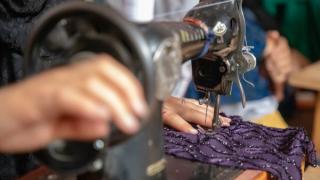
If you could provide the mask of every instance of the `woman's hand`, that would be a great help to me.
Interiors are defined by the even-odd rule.
[[[213,107],[209,106],[207,110],[207,116],[206,113],[206,105],[200,105],[197,100],[189,99],[182,99],[174,97],[170,97],[165,100],[162,111],[162,116],[165,124],[180,131],[195,134],[199,132],[189,123],[198,124],[208,128],[212,128],[212,124],[214,109]],[[220,116],[220,120],[222,121],[222,126],[229,126],[231,119]]]
[[[264,52],[265,64],[266,69],[273,83],[273,87],[276,98],[280,101],[284,98],[284,87],[290,73],[295,69],[296,69],[296,63],[291,56],[291,50],[286,39],[279,34],[279,32],[275,31],[271,31],[267,33],[266,42],[266,47]]]
[[[267,41],[266,39],[267,46],[265,50],[264,57],[266,61],[266,68],[269,73],[272,80],[277,83],[282,83],[286,82],[289,74],[293,71],[294,67],[294,62],[291,57],[291,50],[286,39],[279,34],[280,33],[276,31],[272,31],[267,33]]]
[[[147,111],[147,106],[144,99],[143,90],[140,84],[132,74],[124,67],[115,61],[112,57],[105,55],[101,55],[83,62],[50,70],[30,78],[22,82],[8,86],[0,90],[0,152],[7,152],[7,153],[31,151],[45,146],[49,143],[56,139],[89,140],[106,136],[109,131],[108,124],[112,121],[122,131],[129,134],[135,133],[139,128],[139,123],[138,119],[146,115]]]

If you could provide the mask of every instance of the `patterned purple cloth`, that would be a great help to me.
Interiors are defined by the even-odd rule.
[[[310,164],[316,166],[316,155],[313,144],[306,135],[305,131],[301,128],[291,128],[283,129],[271,128],[244,121],[238,116],[231,116],[232,121],[230,127],[224,127],[216,129],[213,134],[206,134],[200,132],[196,135],[179,132],[166,127],[164,128],[165,150],[166,153],[177,157],[211,164],[244,169],[253,169],[267,171],[279,179],[287,180],[294,179],[302,179],[301,168],[301,164],[304,158]]]

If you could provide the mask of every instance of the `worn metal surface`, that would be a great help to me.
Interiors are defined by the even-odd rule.
[[[243,171],[243,170],[236,169],[219,166],[211,165],[197,162],[193,162],[188,160],[175,158],[175,157],[166,155],[166,161],[167,159],[166,175],[166,180],[225,180],[234,179],[240,175]]]

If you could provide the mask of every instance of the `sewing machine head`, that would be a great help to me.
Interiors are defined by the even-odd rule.
[[[204,92],[210,91],[219,94],[225,95],[229,94],[231,88],[232,80],[226,78],[237,69],[244,69],[239,62],[243,61],[242,50],[244,43],[244,39],[245,27],[241,8],[238,4],[239,1],[207,0],[209,1],[203,1],[187,14],[184,20],[186,22],[196,24],[200,26],[205,30],[207,37],[205,46],[208,46],[204,53],[198,57],[195,57],[192,63],[193,67],[193,75],[197,90]],[[208,7],[203,7],[199,9],[196,7],[205,5],[208,4]]]
[[[241,5],[243,0],[204,0],[186,14],[183,22],[156,22],[144,24],[134,24],[127,21],[117,13],[108,7],[84,3],[67,3],[48,12],[37,24],[27,48],[26,54],[25,71],[27,76],[53,67],[73,63],[75,59],[79,59],[99,53],[107,53],[113,56],[132,71],[143,85],[149,105],[153,115],[136,136],[127,138],[118,133],[111,133],[110,138],[104,138],[89,142],[80,142],[60,141],[37,153],[39,159],[53,169],[62,172],[74,171],[92,168],[93,164],[101,162],[104,173],[115,179],[145,179],[157,177],[164,167],[163,162],[162,143],[162,122],[160,113],[162,100],[169,95],[178,77],[181,64],[186,61],[192,60],[193,78],[198,90],[209,95],[212,93],[217,96],[216,101],[216,127],[218,124],[219,95],[225,95],[230,94],[232,83],[236,82],[243,93],[243,103],[245,99],[239,76],[255,67],[255,58],[244,45],[245,25]],[[48,62],[49,57],[54,57],[54,61]]]
[[[241,84],[240,78],[245,73],[255,68],[256,64],[256,60],[253,54],[250,53],[250,49],[245,44],[245,23],[242,8],[242,0],[202,0],[199,4],[190,11],[188,13],[184,19],[184,21],[201,27],[206,32],[206,41],[202,50],[192,61],[193,79],[198,91],[205,93],[204,102],[209,103],[211,94],[212,92],[215,97],[215,107],[214,124],[211,126],[219,126],[219,121],[218,116],[220,100],[220,95],[230,95],[233,82],[236,82],[241,92],[242,104],[244,108],[246,100],[244,91]]]
[[[239,76],[255,68],[256,62],[255,57],[249,52],[249,48],[245,46],[245,24],[241,4],[242,1],[224,0],[206,0],[208,1],[203,1],[187,14],[185,20],[189,22],[195,22],[200,23],[202,27],[206,30],[207,35],[212,43],[206,53],[199,57],[192,62],[193,76],[198,92],[199,91],[206,93],[206,94],[212,92],[217,95],[229,95],[231,92],[231,87],[234,81],[236,82],[239,87],[241,92],[243,105],[245,105],[245,96],[240,81]],[[197,6],[204,6],[206,5],[209,7],[198,9]],[[212,4],[216,4],[211,9]]]

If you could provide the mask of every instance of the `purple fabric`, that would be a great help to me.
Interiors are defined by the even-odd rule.
[[[291,128],[283,129],[271,128],[244,121],[238,116],[231,116],[232,121],[230,127],[224,127],[216,129],[213,134],[206,134],[200,132],[196,135],[179,132],[166,127],[164,128],[165,150],[166,153],[177,157],[211,164],[244,169],[253,169],[267,171],[279,179],[287,180],[294,179],[302,179],[301,166],[304,156],[308,164],[316,166],[316,155],[313,144],[306,135],[305,131],[301,128]]]

